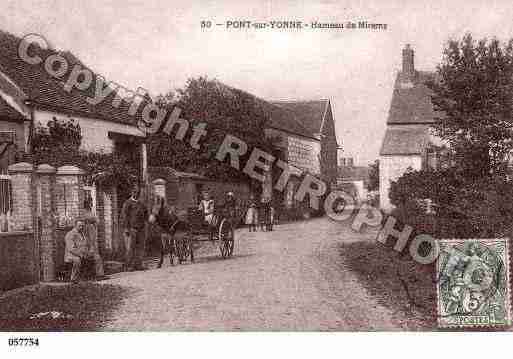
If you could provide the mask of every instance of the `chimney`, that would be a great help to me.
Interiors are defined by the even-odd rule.
[[[402,72],[405,78],[412,80],[414,76],[415,72],[414,65],[414,52],[412,48],[411,49],[410,44],[406,44],[405,48],[402,51]]]

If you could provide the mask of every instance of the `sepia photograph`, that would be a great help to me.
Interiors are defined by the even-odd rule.
[[[448,343],[468,332],[491,338],[511,339],[511,297],[510,256],[513,222],[513,8],[507,0],[435,1],[224,0],[214,1],[128,1],[2,0],[0,6],[0,318],[1,346],[11,353],[43,350],[57,334],[78,333],[67,345],[130,334],[130,346],[152,336],[177,343],[183,331],[189,347],[183,354],[205,349],[191,333],[216,341],[215,334],[239,344],[231,355],[242,355],[248,346],[265,347],[256,333],[265,332],[270,341],[292,331],[294,343],[322,343],[329,331],[341,336],[333,337],[334,352],[356,332],[366,332],[359,340],[369,343],[384,333],[426,332]],[[234,333],[248,333],[247,342],[235,340]]]

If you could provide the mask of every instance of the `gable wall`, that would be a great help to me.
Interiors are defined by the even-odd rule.
[[[390,182],[395,181],[403,175],[409,167],[415,170],[421,170],[422,160],[421,155],[398,156],[380,156],[379,169],[379,182],[380,204],[381,209],[387,211],[391,211],[393,207],[390,202],[389,196],[390,186]]]

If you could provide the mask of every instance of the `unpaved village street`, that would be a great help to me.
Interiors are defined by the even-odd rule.
[[[347,268],[340,254],[341,243],[355,241],[373,241],[373,234],[355,234],[347,225],[321,218],[308,221],[290,223],[277,226],[273,232],[263,232],[249,233],[246,229],[237,231],[234,258],[221,260],[217,247],[209,243],[204,244],[198,252],[196,263],[171,266],[167,260],[163,268],[117,275],[104,283],[115,284],[130,288],[130,293],[110,317],[103,330],[344,330],[395,330],[403,328],[401,324],[402,320],[376,301],[357,280],[356,275]]]

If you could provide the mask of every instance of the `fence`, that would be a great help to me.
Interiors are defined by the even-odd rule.
[[[8,232],[13,229],[12,217],[13,201],[12,192],[11,177],[6,174],[0,174],[0,232]]]

